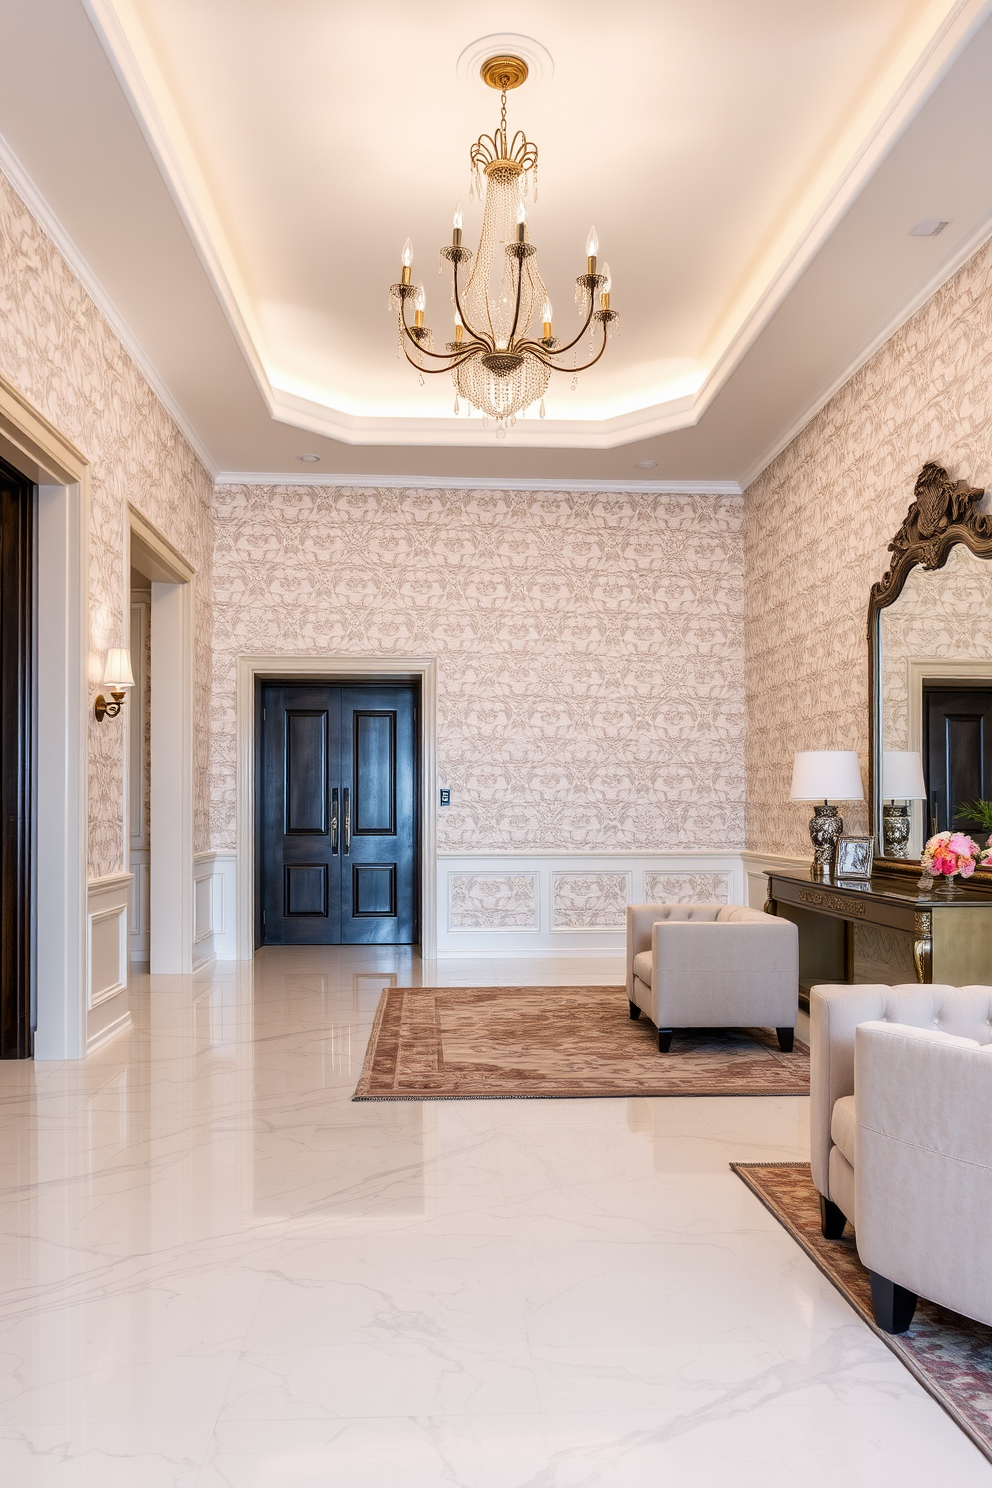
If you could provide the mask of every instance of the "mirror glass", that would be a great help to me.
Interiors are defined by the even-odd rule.
[[[881,766],[881,819],[876,824],[878,848],[885,857],[918,858],[928,834],[949,828],[971,832],[983,845],[989,832],[966,806],[969,801],[992,798],[992,562],[975,557],[966,546],[952,547],[945,566],[937,570],[912,569],[898,598],[878,614],[878,690],[875,759]]]

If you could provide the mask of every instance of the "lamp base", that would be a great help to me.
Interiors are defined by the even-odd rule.
[[[814,856],[811,876],[815,879],[822,879],[830,876],[837,842],[844,830],[843,819],[838,815],[838,807],[825,803],[815,805],[813,816],[808,824]]]
[[[905,804],[890,802],[883,807],[883,849],[886,857],[895,858],[907,858],[911,824],[908,808]]]

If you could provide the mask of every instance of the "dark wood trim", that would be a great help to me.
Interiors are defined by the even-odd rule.
[[[977,558],[992,560],[992,516],[980,514],[976,509],[985,488],[971,487],[966,481],[953,481],[942,466],[930,461],[921,470],[907,514],[888,548],[893,555],[890,567],[870,591],[867,619],[869,714],[869,799],[873,835],[881,851],[881,791],[879,747],[880,715],[878,694],[880,613],[898,597],[915,566],[934,571],[944,567],[954,546],[965,545]],[[876,856],[876,868],[888,873],[920,875],[919,862]],[[992,882],[992,871],[979,869],[974,876],[977,880]]]
[[[32,1039],[32,935],[31,914],[33,786],[34,640],[33,606],[34,488],[31,482],[0,460],[0,1059],[29,1058]]]

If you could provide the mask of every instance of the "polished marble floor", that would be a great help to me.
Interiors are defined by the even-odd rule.
[[[807,1101],[793,1098],[351,1104],[381,985],[420,983],[421,965],[407,950],[267,950],[251,965],[222,965],[197,978],[135,978],[134,1028],[81,1064],[0,1064],[0,1482],[7,1488],[475,1488],[853,1488],[991,1485],[992,1469],[726,1167],[730,1159],[796,1160],[807,1153]],[[435,978],[447,984],[599,982],[622,979],[615,962],[443,962]]]

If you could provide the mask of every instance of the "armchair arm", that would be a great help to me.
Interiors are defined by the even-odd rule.
[[[626,919],[627,931],[627,996],[632,999],[633,993],[633,960],[636,955],[652,949],[652,927],[659,917],[660,906],[653,904],[627,905]]]
[[[912,1292],[983,1322],[992,1322],[992,1270],[987,1243],[992,1224],[992,1047],[935,1030],[871,1021],[857,1029],[855,1062],[857,1131],[857,1249],[865,1266]]]
[[[858,1024],[883,1015],[890,988],[870,985],[827,985],[813,986],[810,992],[810,1035],[811,1057],[810,1086],[810,1147],[812,1176],[815,1186],[823,1196],[830,1199],[828,1165],[831,1145],[830,1128],[834,1105],[841,1097],[853,1095],[855,1090],[855,1030]]]

